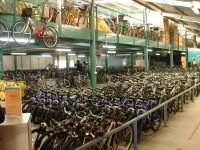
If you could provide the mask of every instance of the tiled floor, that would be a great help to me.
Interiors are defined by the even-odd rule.
[[[143,135],[141,141],[138,145],[138,150],[199,150],[200,148],[200,97],[196,98],[194,103],[186,104],[184,106],[184,112],[180,112],[174,115],[170,118],[168,122],[167,127],[161,127],[161,128],[158,132],[154,133],[150,133],[146,135]]]

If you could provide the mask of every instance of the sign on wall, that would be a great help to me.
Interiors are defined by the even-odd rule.
[[[5,89],[5,94],[6,110],[6,114],[11,115],[21,115],[22,113],[22,104],[21,93],[21,89],[20,87],[6,86]]]

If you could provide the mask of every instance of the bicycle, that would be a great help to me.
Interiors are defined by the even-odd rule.
[[[64,71],[63,77],[64,78],[62,78],[58,81],[58,85],[61,87],[70,87],[70,81],[67,79],[66,74]]]
[[[32,12],[32,8],[38,8],[36,7],[38,6],[34,6],[31,8],[27,8],[23,9],[23,13],[22,14],[25,19],[25,21],[19,21],[15,22],[13,26],[12,31],[13,38],[15,42],[21,45],[25,45],[30,42],[32,35],[33,30],[35,30],[35,37],[38,39],[42,38],[42,40],[45,46],[49,48],[52,48],[56,46],[58,42],[58,35],[57,31],[54,27],[50,26],[47,27],[46,25],[45,18],[42,17],[41,28],[37,27],[31,18]]]
[[[0,19],[0,46],[5,46],[9,41],[9,31],[7,23],[5,22],[6,21],[1,18]]]
[[[90,6],[85,5],[84,8],[79,8],[80,12],[78,16],[78,21],[77,26],[87,28],[89,27],[89,18]]]
[[[161,113],[160,110],[158,110],[154,112],[144,118],[143,117],[140,121],[139,119],[138,126],[138,140],[142,139],[141,138],[141,132],[143,131],[147,131],[147,129],[151,128],[154,132],[158,131],[161,125],[162,119]],[[135,107],[137,110],[138,108],[137,113],[138,116],[144,113],[149,110],[151,110],[157,101],[149,100],[145,102],[146,101],[138,100],[135,105]]]

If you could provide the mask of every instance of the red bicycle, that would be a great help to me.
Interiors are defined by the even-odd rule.
[[[46,25],[45,18],[42,17],[41,27],[40,28],[36,26],[36,24],[32,21],[31,17],[32,13],[32,8],[26,8],[22,10],[22,15],[25,19],[22,21],[18,21],[14,23],[12,30],[13,40],[14,38],[15,42],[21,45],[25,45],[28,43],[30,43],[32,37],[33,31],[34,29],[35,33],[34,34],[37,39],[41,39],[42,37],[42,40],[45,46],[49,48],[52,48],[56,46],[58,41],[58,35],[57,31],[54,27],[50,26],[47,27]],[[34,6],[33,8],[38,8]]]

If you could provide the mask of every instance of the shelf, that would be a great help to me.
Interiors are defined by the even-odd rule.
[[[47,26],[52,26],[56,28],[57,29],[59,38],[62,38],[62,42],[64,42],[68,40],[69,39],[79,40],[86,41],[90,41],[90,29],[88,28],[83,28],[72,26],[50,22],[51,23],[47,23]],[[133,47],[135,46],[138,47],[145,47],[145,39],[138,38],[136,37],[132,37],[124,35],[120,35],[115,33],[108,33],[100,31],[98,31],[98,38],[97,36],[98,42],[106,42],[110,43],[121,44]],[[169,44],[167,44],[160,42],[149,40],[149,44],[148,46],[152,48],[165,49],[169,49]],[[12,15],[2,15],[1,13],[1,17],[5,19],[8,24],[9,28],[10,30],[14,22],[14,16]],[[175,46],[174,49],[177,50],[185,50],[185,48],[183,47]],[[34,20],[35,24],[38,26],[40,26],[40,21],[36,20]],[[22,18],[18,16],[16,16],[15,20],[22,20]],[[42,45],[41,43],[41,47],[45,47]],[[12,46],[16,44],[11,44]],[[35,45],[31,44],[29,45],[33,45],[33,46]],[[40,46],[40,43],[36,43],[39,44]]]

